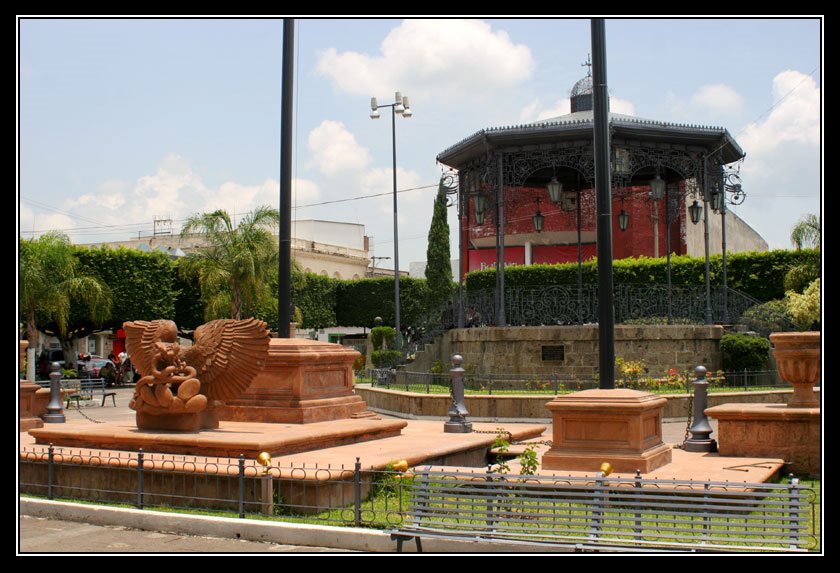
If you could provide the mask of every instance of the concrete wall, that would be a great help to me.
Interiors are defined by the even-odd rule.
[[[758,233],[732,211],[728,210],[726,216],[727,253],[732,253],[752,251],[768,251],[768,244]],[[685,233],[686,251],[688,255],[697,257],[705,256],[704,237],[704,227],[702,219],[696,226],[690,222],[690,218],[686,210],[685,219]],[[722,254],[722,234],[721,215],[709,209],[709,244],[710,254]]]
[[[479,421],[514,421],[518,420],[539,421],[550,421],[552,416],[545,406],[553,397],[549,395],[466,395],[465,402],[470,418]],[[446,418],[451,399],[448,394],[423,394],[363,386],[355,386],[355,392],[362,397],[372,410],[407,418]],[[772,391],[730,392],[709,394],[709,407],[729,403],[765,403],[784,404],[792,394],[792,390],[776,390]],[[663,419],[687,418],[690,404],[688,394],[665,395],[668,401],[663,411]]]
[[[593,379],[598,371],[598,326],[556,326],[456,329],[448,331],[440,342],[431,346],[414,362],[407,366],[407,371],[424,372],[438,359],[448,368],[452,353],[462,354],[465,368],[481,374],[508,373],[573,375],[582,379]],[[615,330],[616,356],[629,360],[641,360],[647,365],[649,375],[662,376],[672,367],[681,371],[690,370],[702,363],[712,372],[722,368],[722,357],[719,345],[723,332],[722,326],[670,325],[643,326],[637,325],[616,325]],[[565,356],[562,361],[543,361],[543,346],[563,346]]]

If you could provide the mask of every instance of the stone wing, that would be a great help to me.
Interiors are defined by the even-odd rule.
[[[135,369],[143,376],[151,375],[156,350],[154,346],[156,342],[174,342],[177,338],[177,329],[175,323],[169,320],[160,320],[146,321],[138,320],[123,323],[126,337],[126,350]]]
[[[196,329],[194,336],[194,346],[181,351],[181,356],[186,363],[195,368],[202,385],[202,391],[211,400],[230,400],[239,397],[248,387],[253,379],[263,368],[268,355],[269,333],[266,323],[253,318],[245,320],[222,319],[209,322]]]

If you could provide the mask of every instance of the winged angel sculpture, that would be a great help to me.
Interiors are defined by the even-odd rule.
[[[226,400],[237,398],[264,367],[269,343],[269,332],[265,322],[254,319],[241,320],[223,319],[209,322],[195,329],[193,347],[181,347],[178,341],[176,324],[169,320],[137,321],[125,322],[126,348],[134,366],[141,375],[129,406],[136,411],[137,424],[139,429],[192,430],[218,427],[218,420],[213,409]]]

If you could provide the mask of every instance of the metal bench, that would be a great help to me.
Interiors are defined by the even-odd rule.
[[[116,407],[115,398],[116,392],[107,390],[106,381],[102,378],[92,378],[90,379],[82,379],[78,381],[78,391],[74,394],[66,395],[66,408],[69,408],[70,402],[74,401],[78,404],[80,400],[93,400],[95,396],[101,396],[101,407],[104,407],[105,403],[107,397],[111,397],[113,405]]]
[[[522,476],[502,474],[437,471],[425,467],[406,487],[410,488],[410,502],[403,525],[390,533],[400,553],[405,541],[415,540],[417,552],[422,552],[421,538],[457,540],[491,543],[527,544],[545,549],[561,547],[580,552],[590,551],[773,552],[804,552],[816,544],[813,527],[809,527],[808,512],[814,505],[813,491],[794,480],[789,484],[684,481],[635,478],[546,476]]]

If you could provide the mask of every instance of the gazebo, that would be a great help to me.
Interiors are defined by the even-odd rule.
[[[589,74],[577,82],[571,92],[571,114],[520,125],[482,129],[440,153],[436,160],[458,172],[460,280],[472,270],[498,267],[494,324],[504,325],[504,266],[514,264],[554,263],[575,261],[579,263],[596,255],[592,79]],[[614,258],[692,253],[686,238],[688,226],[704,222],[705,251],[708,255],[709,212],[715,198],[725,198],[727,193],[744,197],[739,185],[735,186],[727,178],[725,167],[741,160],[746,154],[725,128],[664,122],[610,112],[609,119],[611,166]],[[725,214],[725,200],[714,203]],[[763,239],[745,226],[757,239],[758,249]],[[583,286],[578,272],[578,289]]]

